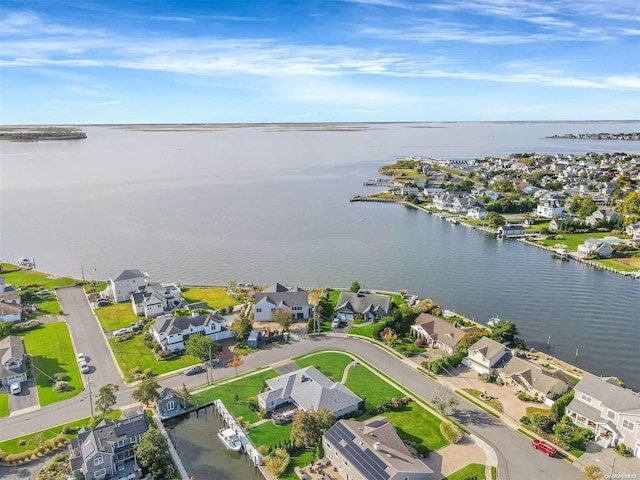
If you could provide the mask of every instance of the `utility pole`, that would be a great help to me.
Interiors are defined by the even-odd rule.
[[[91,385],[92,381],[89,379],[87,382],[89,397],[90,404],[91,416],[92,417],[94,416],[94,412],[93,407],[91,389]]]
[[[209,348],[209,363],[210,375],[210,380],[208,375],[208,382],[211,383],[212,383],[213,376],[213,372],[212,355],[212,345],[210,345]]]
[[[83,265],[81,265],[82,279],[83,284],[85,282],[85,278]]]

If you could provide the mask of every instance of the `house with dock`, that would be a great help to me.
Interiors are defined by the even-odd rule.
[[[517,237],[524,236],[525,232],[525,227],[521,224],[517,224],[508,223],[501,225],[498,229],[498,235],[502,237]]]
[[[356,292],[358,293],[348,292],[341,292],[336,305],[335,313],[335,317],[340,320],[352,320],[355,318],[362,318],[369,321],[378,320],[390,314],[392,305],[392,301],[391,296],[375,294],[363,291]]]
[[[516,394],[524,393],[532,398],[536,398],[549,406],[561,395],[571,389],[571,383],[561,370],[550,371],[536,364],[527,361],[517,356],[507,355],[497,366],[496,370],[499,376],[504,382],[507,385],[513,386]]]
[[[477,326],[467,327],[460,327],[445,320],[427,313],[421,313],[416,319],[414,325],[411,326],[411,332],[414,336],[424,338],[435,347],[444,351],[448,354],[454,353],[457,349],[459,343],[467,333],[480,331]]]
[[[129,301],[132,294],[139,291],[147,286],[149,279],[149,275],[137,269],[128,269],[121,272],[115,279],[109,278],[106,292],[116,303]]]
[[[488,337],[483,337],[468,348],[468,354],[462,363],[470,368],[480,374],[494,374],[496,365],[506,356],[510,354],[510,350],[504,345]]]
[[[601,258],[605,258],[609,257],[614,253],[614,249],[609,243],[602,239],[594,238],[587,238],[584,242],[577,247],[577,252],[586,256],[595,256]]]
[[[148,330],[159,344],[162,350],[173,352],[180,351],[185,349],[185,343],[190,335],[203,335],[216,341],[220,341],[234,336],[233,332],[227,329],[225,325],[226,319],[218,314],[211,314],[201,315],[196,312],[192,312],[191,316],[180,316],[164,315],[157,317],[153,324]]]
[[[255,294],[253,312],[255,321],[271,321],[271,314],[276,310],[283,309],[289,311],[294,319],[299,321],[308,320],[312,310],[312,306],[309,302],[308,296],[308,292],[298,287],[289,288],[279,283],[275,283],[261,292]]]

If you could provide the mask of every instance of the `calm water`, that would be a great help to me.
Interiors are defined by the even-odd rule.
[[[231,280],[270,283],[276,281],[304,286],[346,286],[356,279],[365,286],[410,291],[483,322],[495,315],[515,320],[531,347],[543,348],[551,335],[551,354],[573,362],[576,348],[581,349],[577,364],[596,373],[620,375],[629,386],[640,389],[640,351],[636,335],[640,316],[640,282],[553,259],[547,252],[515,242],[498,240],[398,205],[348,203],[350,195],[363,191],[362,181],[377,176],[377,166],[406,155],[431,155],[465,159],[518,152],[573,153],[616,151],[640,152],[640,142],[571,141],[544,138],[550,134],[640,131],[640,123],[628,123],[471,123],[362,125],[347,131],[314,131],[307,126],[292,128],[260,126],[192,132],[146,132],[87,126],[88,140],[75,142],[2,143],[0,166],[0,258],[14,260],[22,255],[35,256],[39,269],[80,277],[82,265],[87,277],[105,278],[127,268],[141,268],[156,278],[194,284],[226,284]]]

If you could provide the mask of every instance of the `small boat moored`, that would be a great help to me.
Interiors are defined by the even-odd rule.
[[[242,450],[242,444],[235,431],[229,427],[225,429],[220,429],[218,432],[218,436],[228,449],[236,452]]]

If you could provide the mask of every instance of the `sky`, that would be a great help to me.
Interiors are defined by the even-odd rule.
[[[18,0],[0,1],[0,124],[207,123],[570,120],[628,120],[640,118],[640,0],[227,0],[177,1],[155,0]]]

